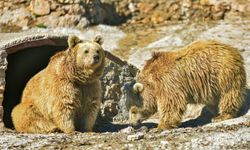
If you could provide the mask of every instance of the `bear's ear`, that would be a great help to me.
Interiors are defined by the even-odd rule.
[[[102,37],[103,36],[97,35],[94,39],[93,41],[99,44],[100,45],[102,45],[104,41]]]
[[[82,41],[77,37],[78,36],[72,35],[70,37],[69,35],[68,42],[69,49],[74,47],[76,45]]]
[[[143,84],[139,83],[135,83],[133,87],[133,91],[136,93],[141,93],[142,92],[144,88]]]

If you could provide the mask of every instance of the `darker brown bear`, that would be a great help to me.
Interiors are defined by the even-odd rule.
[[[134,84],[133,89],[134,92],[128,100],[128,105],[131,124],[137,124],[146,119],[153,114],[158,111],[160,116],[160,119],[158,127],[160,130],[173,128],[178,126],[181,122],[183,114],[186,111],[187,103],[198,103],[205,104],[212,112],[216,112],[218,109],[218,115],[212,120],[216,122],[236,117],[239,110],[244,100],[246,85],[246,75],[244,67],[243,59],[238,50],[230,46],[214,41],[197,41],[189,45],[176,51],[162,52],[158,52],[154,53],[152,58],[146,62],[146,64],[137,77],[137,83]]]

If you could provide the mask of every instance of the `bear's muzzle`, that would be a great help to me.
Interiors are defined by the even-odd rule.
[[[100,56],[98,55],[94,55],[93,57],[94,61],[94,65],[95,64],[99,63],[100,59]]]

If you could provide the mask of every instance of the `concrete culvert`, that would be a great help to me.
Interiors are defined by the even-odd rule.
[[[24,36],[15,36],[10,34],[10,37],[4,37],[4,41],[0,39],[0,67],[0,121],[1,127],[5,126],[5,127],[13,129],[13,126],[11,116],[12,109],[20,102],[23,90],[28,80],[41,70],[46,67],[49,61],[50,57],[59,51],[64,50],[68,47],[67,44],[67,35],[40,33],[42,34],[32,33],[28,35],[26,34],[21,34]],[[126,82],[133,79],[136,73],[137,69],[131,65],[129,65],[124,61],[113,55],[109,52],[105,51],[106,53],[107,61],[103,77],[102,76],[103,90],[103,104],[101,108],[99,120],[96,122],[105,121],[112,121],[113,118],[120,119],[126,119],[125,107],[120,106],[120,100],[122,96],[120,90],[121,86]],[[111,124],[107,124],[108,126],[99,127],[97,122],[96,131],[102,131],[109,130]],[[12,38],[17,37],[19,38]]]

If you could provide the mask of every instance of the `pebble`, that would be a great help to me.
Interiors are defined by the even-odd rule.
[[[122,133],[128,133],[126,134],[131,133],[136,130],[131,126],[128,126],[128,127],[121,130],[119,131]]]
[[[128,135],[127,138],[128,141],[134,141],[139,140],[144,138],[144,134],[142,133],[138,133],[133,135]]]
[[[163,135],[166,135],[170,133],[172,131],[168,130],[164,130],[166,131],[163,131],[159,134]]]
[[[166,148],[169,143],[168,141],[160,141],[160,143],[162,147],[162,148]]]
[[[143,126],[136,131],[138,132],[144,132],[144,133],[149,131],[148,127],[147,126]]]

